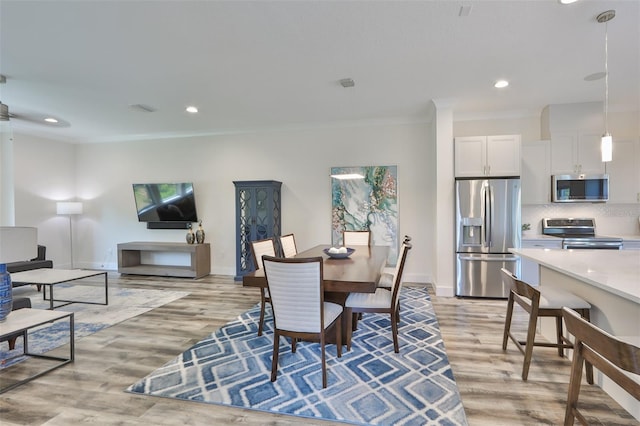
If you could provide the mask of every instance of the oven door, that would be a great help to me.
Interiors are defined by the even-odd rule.
[[[599,249],[616,250],[620,250],[622,246],[622,243],[618,241],[594,241],[584,240],[564,239],[562,245],[562,249]]]

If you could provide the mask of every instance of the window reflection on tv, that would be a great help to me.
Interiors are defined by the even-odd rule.
[[[195,201],[194,192],[192,183],[144,183],[142,184],[133,184],[133,189],[138,218],[139,222],[169,222],[173,221],[184,222],[198,222]]]

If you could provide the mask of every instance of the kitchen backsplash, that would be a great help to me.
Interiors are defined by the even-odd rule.
[[[596,203],[578,203],[574,204],[523,205],[521,210],[522,224],[531,223],[531,230],[535,233],[541,233],[541,220],[545,217],[552,217],[557,218],[572,217],[576,218],[580,217],[595,218],[596,228],[596,233],[609,236],[621,236],[640,235],[640,204],[618,204]]]

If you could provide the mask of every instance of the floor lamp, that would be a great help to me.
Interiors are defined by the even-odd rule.
[[[83,213],[83,206],[82,202],[57,202],[56,206],[57,214],[60,215],[67,215],[69,218],[69,224],[70,246],[70,257],[71,269],[74,269],[73,262],[73,247],[72,224],[72,215],[78,215]]]

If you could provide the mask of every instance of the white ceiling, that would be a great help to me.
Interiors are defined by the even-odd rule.
[[[56,1],[0,0],[0,71],[8,80],[0,89],[0,101],[10,106],[12,131],[80,143],[101,142],[297,127],[339,125],[355,122],[405,122],[428,121],[430,99],[454,104],[454,119],[539,115],[544,105],[604,100],[604,79],[587,82],[583,77],[604,70],[604,46],[605,24],[596,23],[597,14],[615,8],[617,15],[609,24],[610,110],[640,110],[640,0],[583,1],[564,6],[555,0],[389,1],[121,1],[110,0]],[[64,125],[48,126],[32,122],[37,118],[52,115]],[[512,84],[501,91],[492,87],[495,79],[507,78]],[[153,114],[131,109],[132,103],[155,107]],[[354,78],[355,88],[341,88],[339,79]],[[183,109],[190,104],[200,107],[197,115],[186,114]],[[462,5],[472,6],[469,16],[458,16]]]

